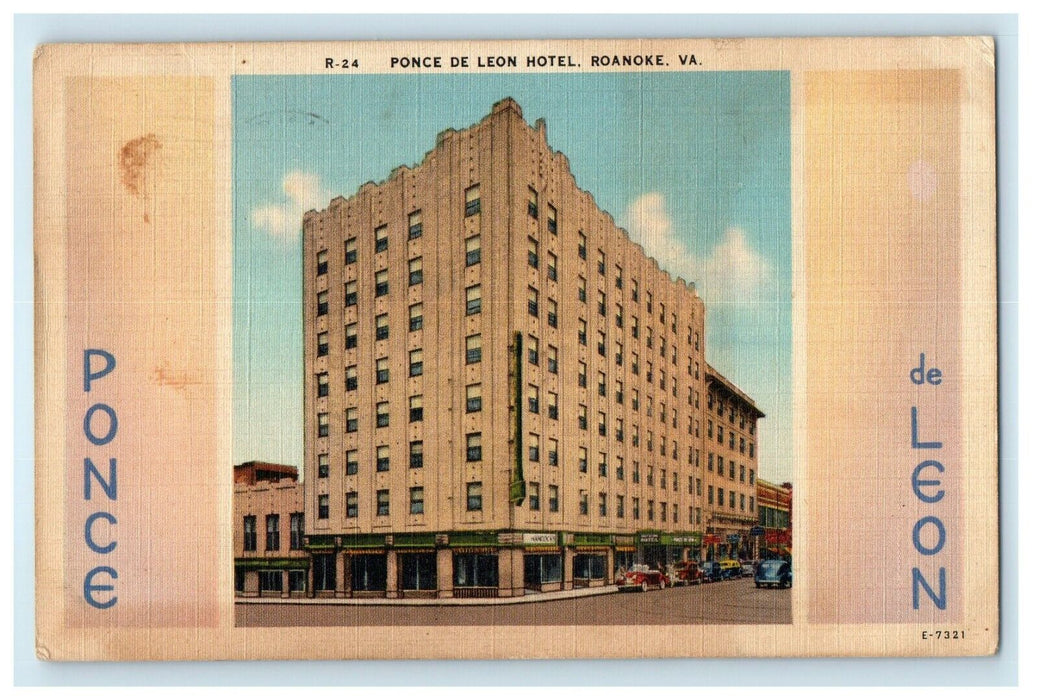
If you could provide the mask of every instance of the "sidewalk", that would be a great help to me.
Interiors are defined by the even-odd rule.
[[[615,585],[587,588],[531,594],[507,598],[425,598],[421,599],[351,598],[283,598],[263,597],[235,598],[234,604],[344,605],[377,606],[474,606],[508,605],[540,602],[610,594],[619,591]]]

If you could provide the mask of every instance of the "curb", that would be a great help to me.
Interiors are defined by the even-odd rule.
[[[264,604],[289,605],[349,605],[372,606],[462,606],[470,605],[485,606],[522,604],[579,598],[615,593],[619,591],[615,585],[608,586],[541,593],[505,598],[451,598],[407,599],[363,598],[267,598],[261,597],[235,598],[233,603],[245,605]]]

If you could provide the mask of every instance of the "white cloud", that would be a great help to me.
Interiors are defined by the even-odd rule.
[[[627,209],[625,223],[634,241],[642,245],[646,253],[671,274],[696,283],[701,295],[709,301],[748,304],[762,300],[772,279],[772,266],[751,246],[744,231],[734,226],[727,229],[721,240],[705,258],[698,256],[676,233],[671,219],[667,211],[666,198],[661,193],[651,192],[639,196]]]
[[[282,189],[286,197],[281,203],[266,202],[254,209],[250,215],[253,225],[270,233],[275,236],[294,240],[301,230],[303,213],[308,210],[325,208],[330,200],[330,194],[322,185],[320,176],[314,174],[297,171],[286,173],[282,181]]]

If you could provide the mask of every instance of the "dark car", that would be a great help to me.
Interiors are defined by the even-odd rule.
[[[768,587],[789,588],[792,584],[792,567],[790,563],[784,560],[771,559],[762,561],[757,567],[754,578],[756,587]]]
[[[704,582],[716,582],[722,580],[722,573],[720,565],[717,561],[710,560],[701,563],[699,567],[702,574],[702,578]]]

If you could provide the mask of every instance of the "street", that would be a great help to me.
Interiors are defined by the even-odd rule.
[[[682,624],[791,624],[791,589],[756,589],[751,577],[735,580],[642,593],[616,593],[562,600],[504,605],[462,605],[458,606],[297,604],[236,604],[236,625],[240,627],[261,626],[289,627],[295,626],[516,625],[635,625]]]

